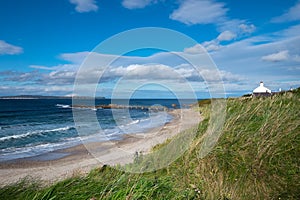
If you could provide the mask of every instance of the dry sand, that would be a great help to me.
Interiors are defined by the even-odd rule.
[[[62,180],[73,175],[84,174],[90,171],[91,169],[102,166],[103,164],[112,165],[121,164],[121,165],[132,162],[136,152],[141,152],[144,154],[151,152],[152,147],[163,142],[177,134],[199,123],[201,120],[200,114],[192,109],[177,109],[170,112],[174,117],[173,120],[162,127],[156,128],[146,133],[133,134],[129,135],[125,135],[123,139],[119,141],[115,141],[90,143],[52,152],[46,155],[39,156],[35,158],[14,160],[10,162],[0,163],[0,174],[1,178],[0,185],[1,186],[16,182],[25,177],[41,180],[46,184],[52,183],[56,181]],[[63,158],[43,161],[43,157],[49,157],[53,156],[57,157],[61,156]]]

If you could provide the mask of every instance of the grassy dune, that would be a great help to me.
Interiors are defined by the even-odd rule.
[[[240,98],[227,100],[227,114],[222,136],[212,152],[201,160],[198,155],[201,148],[202,137],[208,125],[210,106],[209,101],[199,102],[201,112],[205,118],[196,129],[197,133],[190,149],[174,162],[166,168],[149,173],[136,174],[126,173],[107,166],[93,170],[86,176],[79,175],[47,187],[42,187],[39,182],[28,179],[0,189],[0,199],[106,199],[225,199],[300,199],[300,93],[300,89],[291,92],[283,93],[267,98]],[[145,163],[151,156],[136,156],[135,163]],[[153,148],[156,150],[164,146],[159,145]]]

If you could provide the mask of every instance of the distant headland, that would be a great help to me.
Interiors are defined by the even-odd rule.
[[[71,98],[80,99],[93,99],[93,97],[83,96],[53,96],[34,95],[18,95],[16,96],[0,96],[0,99],[73,99]],[[95,99],[105,99],[105,97],[95,97]]]

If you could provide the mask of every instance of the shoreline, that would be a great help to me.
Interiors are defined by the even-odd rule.
[[[181,132],[199,123],[201,120],[200,114],[191,108],[189,109],[176,109],[169,112],[174,118],[163,126],[154,128],[144,133],[131,134],[123,135],[121,140],[100,142],[89,143],[54,151],[46,154],[28,158],[19,159],[11,161],[0,163],[0,175],[1,177],[0,186],[4,186],[18,181],[26,177],[35,180],[41,180],[43,183],[48,184],[65,179],[74,175],[86,174],[92,169],[105,165],[127,164],[133,162],[135,153],[137,152],[146,154],[151,152],[152,147],[163,142]],[[43,160],[43,156],[52,156],[59,159]]]

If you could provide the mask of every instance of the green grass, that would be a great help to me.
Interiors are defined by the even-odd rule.
[[[300,89],[291,92],[285,93],[266,98],[240,98],[227,100],[227,113],[222,135],[214,149],[204,158],[200,160],[199,153],[201,149],[202,139],[209,123],[210,101],[200,102],[200,111],[205,118],[197,127],[196,137],[188,150],[180,157],[166,168],[147,173],[137,174],[126,173],[107,166],[93,170],[86,176],[76,176],[49,186],[43,187],[41,183],[28,179],[0,189],[0,199],[125,199],[230,199],[300,199],[300,111]],[[135,163],[143,163],[149,161],[152,155],[144,155],[136,158]],[[160,149],[172,141],[168,140],[165,145],[159,145],[153,148],[153,151]],[[195,128],[183,133],[190,134]]]

